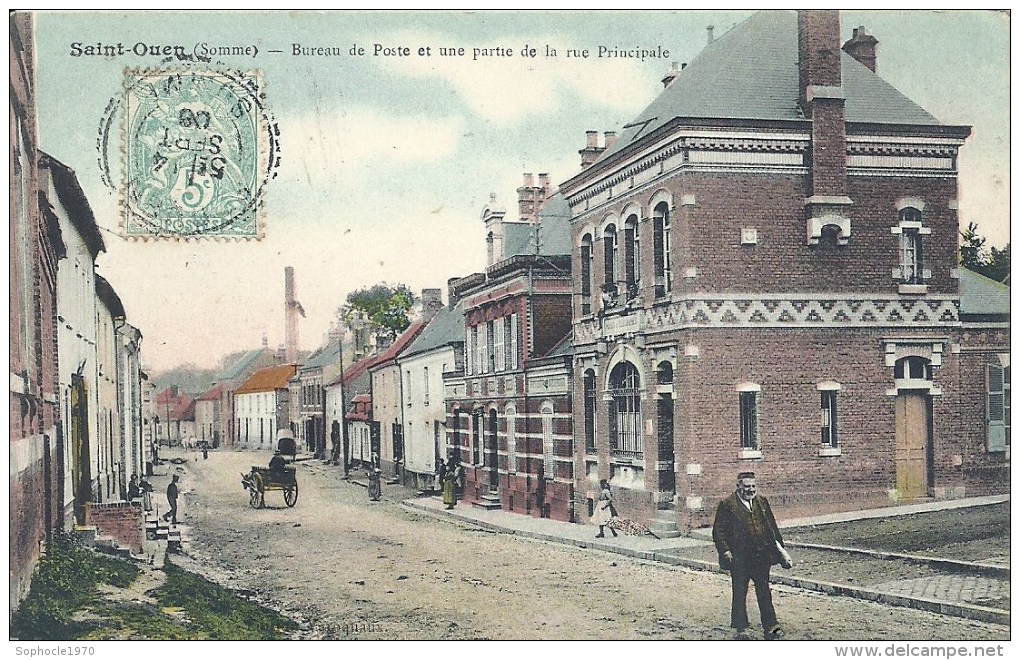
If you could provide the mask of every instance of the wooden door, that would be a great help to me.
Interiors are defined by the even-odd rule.
[[[908,391],[898,394],[896,404],[896,485],[901,501],[929,497],[929,467],[931,440],[931,408],[929,395],[923,391]]]

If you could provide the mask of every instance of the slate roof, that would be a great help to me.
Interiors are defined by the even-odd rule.
[[[424,321],[416,321],[409,326],[384,352],[377,356],[373,362],[367,366],[370,370],[377,367],[384,366],[389,363],[393,363],[397,355],[401,354],[404,348],[417,337],[426,325]]]
[[[1010,287],[965,268],[960,268],[960,315],[1010,315]]]
[[[601,161],[677,117],[695,118],[767,120],[805,120],[799,108],[798,24],[796,12],[791,10],[757,12],[705,47],[637,118],[623,128],[615,145],[602,154]],[[845,52],[840,51],[842,66],[842,80],[845,97],[845,119],[849,123],[940,125],[937,119]]]
[[[557,192],[548,199],[538,215],[541,226],[539,237],[539,254],[546,255],[571,254],[570,208],[565,197]],[[504,238],[503,255],[507,257],[522,254],[535,254],[535,227],[531,224],[505,222],[503,226]]]
[[[239,358],[231,365],[224,368],[220,375],[220,380],[227,381],[233,381],[244,375],[250,368],[268,348],[264,347],[247,352]]]
[[[313,368],[319,368],[327,366],[336,362],[339,358],[340,343],[336,341],[330,341],[323,349],[311,356],[305,364],[301,368],[301,372]]]
[[[461,301],[453,308],[446,306],[439,310],[417,337],[402,354],[403,357],[415,355],[446,346],[454,342],[463,342],[465,338],[464,315],[463,302]]]
[[[96,273],[95,280],[96,293],[101,302],[106,306],[112,317],[117,318],[125,318],[125,311],[121,299],[113,288],[106,279]]]
[[[199,396],[195,401],[215,401],[220,400],[227,385],[221,383],[214,386]]]
[[[296,364],[287,364],[268,367],[258,370],[235,391],[235,395],[251,393],[268,392],[288,388],[288,382],[296,372]]]

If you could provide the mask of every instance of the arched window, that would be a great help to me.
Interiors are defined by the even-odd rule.
[[[596,378],[594,370],[590,369],[585,371],[583,379],[584,413],[583,424],[584,440],[586,453],[593,454],[597,451],[595,426],[596,404]]]
[[[506,434],[507,448],[507,457],[508,473],[516,473],[516,417],[517,413],[515,405],[511,403],[506,406],[505,413]]]
[[[638,293],[640,282],[640,256],[638,226],[638,217],[635,213],[626,218],[624,226],[624,262],[626,293],[627,299],[634,298]]]
[[[666,202],[661,202],[653,209],[653,251],[655,286],[655,297],[662,297],[671,290],[671,226],[669,206]]]
[[[609,383],[612,400],[610,408],[610,443],[613,451],[635,455],[640,454],[642,450],[640,442],[641,432],[640,389],[640,377],[635,365],[625,361],[615,365],[610,375]]]
[[[591,314],[592,270],[591,272],[592,256],[592,240],[590,234],[586,234],[582,237],[580,249],[581,289],[581,315],[587,315]]]
[[[554,479],[555,475],[555,460],[553,430],[553,415],[554,411],[553,406],[550,402],[544,402],[541,407],[540,411],[542,422],[543,454],[543,462],[544,478],[548,480]]]
[[[605,228],[603,236],[604,250],[604,282],[603,291],[614,296],[617,291],[616,287],[617,275],[617,255],[618,251],[617,240],[617,234],[615,225],[611,224]]]

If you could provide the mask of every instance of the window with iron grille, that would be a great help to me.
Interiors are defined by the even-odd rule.
[[[820,392],[821,399],[820,403],[821,407],[821,442],[823,446],[834,448],[838,447],[837,416],[837,390],[824,390]]]
[[[612,371],[610,377],[610,392],[612,399],[610,410],[610,448],[615,452],[636,455],[642,452],[641,442],[640,377],[636,367],[628,362],[620,362]]]
[[[584,395],[584,417],[583,421],[584,427],[585,449],[587,453],[593,454],[597,451],[595,427],[596,399],[596,387],[595,374],[594,370],[589,369],[584,374],[583,381]]]
[[[756,450],[760,449],[758,433],[758,392],[754,391],[739,391],[741,447],[743,449]]]
[[[900,228],[900,261],[901,281],[905,284],[925,284],[922,221],[922,214],[919,209],[912,207],[905,207],[899,211]]]
[[[543,443],[543,458],[544,478],[551,481],[555,476],[555,462],[553,428],[553,415],[554,411],[551,403],[545,402],[541,408]]]

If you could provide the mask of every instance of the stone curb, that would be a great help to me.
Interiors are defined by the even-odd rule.
[[[884,551],[878,551],[866,549],[800,542],[787,542],[785,546],[863,555],[879,559],[899,559],[945,569],[954,572],[975,573],[984,576],[1010,580],[1010,567],[978,562],[969,562],[958,560]]]
[[[821,581],[776,574],[771,577],[775,583],[836,596],[843,596],[996,624],[1010,626],[1010,612],[981,606],[924,599],[876,591]],[[486,530],[584,548],[591,548],[644,560],[723,574],[722,570],[713,562],[686,558],[662,552],[626,548],[592,541],[571,539],[543,533],[512,529],[446,510],[438,511],[405,499],[401,505],[407,509],[441,518],[452,518]]]

